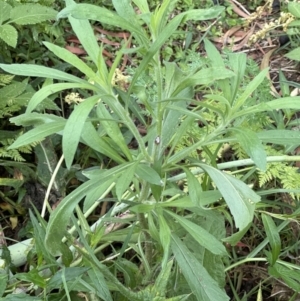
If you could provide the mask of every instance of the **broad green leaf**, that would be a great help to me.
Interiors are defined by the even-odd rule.
[[[34,95],[29,102],[27,106],[26,113],[30,113],[44,100],[50,95],[51,95],[60,91],[67,90],[75,89],[96,90],[95,86],[86,82],[87,83],[60,83],[48,85],[38,90]]]
[[[267,165],[267,158],[266,160],[267,155],[261,142],[256,133],[248,129],[243,128],[239,128],[235,127],[237,128],[231,128],[231,130],[234,134],[236,137],[238,142],[254,162],[257,167],[262,171],[266,171]]]
[[[12,7],[12,6],[7,3],[8,2],[2,1],[0,3],[0,25],[2,25],[4,21],[8,20],[10,18],[10,14]]]
[[[99,119],[107,134],[120,148],[129,160],[131,160],[132,156],[124,138],[124,136],[120,129],[119,124],[118,126],[118,121],[113,119],[113,117],[109,112],[103,102],[100,102],[97,106],[96,112]]]
[[[284,55],[286,57],[292,60],[299,61],[300,61],[300,47],[296,48]],[[299,11],[300,13],[300,10]]]
[[[10,17],[11,21],[9,22],[13,22],[19,25],[37,24],[38,23],[49,20],[54,20],[56,17],[57,13],[58,12],[53,9],[36,3],[34,4],[25,4],[19,5],[15,7],[11,10]]]
[[[86,81],[79,78],[70,74],[52,68],[27,64],[11,64],[13,65],[5,64],[0,64],[0,68],[9,73],[17,75],[29,77],[28,76],[38,77],[51,78],[63,81],[70,81],[70,82],[86,84]]]
[[[95,95],[90,97],[86,99],[81,103],[75,107],[74,111],[71,114],[66,123],[63,134],[63,138],[62,142],[63,152],[67,168],[70,169],[73,160],[76,152],[81,135],[84,125],[89,114],[95,105],[99,100],[99,96]]]
[[[300,4],[296,2],[288,2],[288,11],[297,18],[300,18]]]
[[[281,248],[281,241],[279,233],[275,224],[273,220],[270,216],[266,214],[262,214],[262,220],[264,227],[264,229],[268,237],[271,248],[272,260],[271,265],[275,264],[280,254]]]
[[[141,163],[137,166],[136,173],[136,174],[142,179],[148,182],[148,183],[161,186],[163,183],[160,177],[156,171],[151,167],[145,164]]]
[[[227,174],[216,169],[211,166],[203,164],[196,164],[200,167],[209,175],[214,182],[221,193],[229,208],[234,218],[237,229],[238,228],[241,230],[246,227],[247,227],[250,222],[252,222],[255,207],[255,203],[260,201],[260,197],[243,182]]]
[[[18,138],[8,149],[12,149],[16,148],[43,140],[46,137],[52,134],[56,133],[60,131],[64,128],[66,122],[65,121],[62,121],[58,122],[54,122],[37,126],[37,127],[31,130],[30,130]]]
[[[100,137],[98,133],[94,127],[91,122],[86,122],[83,128],[81,138],[83,142],[84,143],[93,149],[97,151],[102,154],[103,154],[112,159],[118,163],[124,163],[125,161],[115,149],[111,147],[109,143],[108,144],[104,138],[105,137]]]
[[[227,252],[223,244],[211,234],[207,231],[198,225],[193,222],[190,221],[186,218],[180,216],[170,211],[164,211],[166,212],[170,215],[189,233],[199,244],[207,249],[214,254],[221,255],[227,255]]]
[[[1,39],[7,44],[10,46],[15,48],[17,44],[18,33],[16,29],[12,26],[8,24],[2,24],[4,25],[0,25],[0,39]]]
[[[225,301],[230,299],[223,290],[221,290],[217,282],[210,276],[206,270],[178,237],[174,234],[172,234],[172,242],[171,247],[175,256],[175,258],[187,282],[191,289],[192,293],[196,297],[198,301]]]
[[[79,70],[88,77],[89,81],[90,80],[96,81],[96,75],[94,71],[77,56],[66,49],[55,45],[51,43],[47,42],[43,42],[44,45],[52,52],[58,57],[60,58],[71,65]]]

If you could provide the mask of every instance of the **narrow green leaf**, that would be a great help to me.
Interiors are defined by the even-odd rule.
[[[94,127],[91,122],[86,122],[83,128],[81,138],[83,142],[84,143],[93,149],[97,151],[102,154],[103,154],[112,159],[118,163],[124,163],[125,161],[115,149],[111,147],[109,143],[108,144],[104,138],[105,137],[100,137],[98,133]]]
[[[66,49],[55,45],[51,43],[47,42],[43,42],[44,45],[52,52],[58,57],[73,66],[79,70],[88,77],[89,80],[96,80],[96,75],[94,71],[77,56]]]
[[[169,246],[170,248],[171,236],[171,231],[163,215],[164,210],[159,210],[159,212],[157,212],[158,216],[159,228],[159,235],[161,244],[164,250],[165,255],[167,253],[168,255]]]
[[[199,244],[209,250],[211,253],[219,255],[227,255],[227,253],[226,249],[222,243],[211,234],[207,231],[198,225],[193,222],[190,221],[186,218],[180,216],[170,211],[164,211],[166,212],[170,215],[189,233]]]
[[[246,88],[242,94],[236,101],[234,105],[234,109],[237,110],[238,110],[243,106],[245,102],[248,98],[257,88],[263,81],[265,78],[268,72],[268,68],[267,68],[263,70],[249,83]]]
[[[96,90],[96,86],[90,84],[86,83],[60,83],[48,85],[38,90],[34,95],[29,102],[27,106],[26,113],[30,113],[44,100],[50,95],[64,90],[79,89],[92,90]]]
[[[236,75],[232,71],[225,68],[219,67],[211,67],[209,68],[204,68],[197,72],[193,75],[188,77],[184,80],[181,83],[173,93],[172,97],[178,96],[176,95],[185,88],[189,87],[193,87],[197,85],[207,85],[217,80],[229,78]]]
[[[259,133],[257,133],[258,138],[266,143],[272,143],[282,145],[295,145],[295,141],[299,140],[300,138],[300,133],[299,131],[291,130],[266,130]]]
[[[193,20],[193,21],[208,20],[217,18],[224,10],[226,8],[222,6],[215,6],[205,9],[190,9],[185,12],[183,12],[184,16],[184,21]]]
[[[279,233],[275,224],[273,220],[270,216],[266,214],[262,214],[262,219],[264,227],[265,230],[271,247],[272,260],[271,265],[275,264],[280,254],[281,248],[281,241]]]
[[[7,64],[0,64],[0,68],[9,73],[17,75],[29,77],[28,76],[38,77],[51,78],[64,81],[70,81],[70,82],[86,84],[86,81],[79,78],[70,74],[55,69],[42,66],[39,66],[27,64],[13,64],[11,65]]]
[[[132,156],[130,151],[125,141],[123,133],[122,133],[118,124],[118,121],[113,119],[113,117],[109,112],[103,102],[100,102],[97,106],[97,110],[96,110],[98,118],[100,119],[101,124],[104,128],[107,134],[120,148],[129,160],[131,160]]]
[[[297,18],[300,18],[300,4],[296,2],[288,2],[288,11]]]
[[[25,4],[19,5],[15,7],[11,10],[10,16],[11,22],[21,25],[36,24],[45,21],[50,20],[54,20],[56,17],[57,13],[58,12],[53,9],[49,7],[43,6],[37,3],[33,3],[35,4]]]
[[[300,61],[300,47],[296,48],[284,55],[286,57],[292,60],[299,61]]]
[[[206,270],[196,258],[176,235],[172,233],[172,242],[171,246],[178,264],[185,278],[193,293],[196,297],[198,301],[224,301],[229,300],[229,298],[224,291],[220,289],[217,282],[210,276]]]
[[[67,168],[70,169],[72,162],[76,152],[81,135],[84,125],[89,114],[95,105],[99,100],[99,96],[95,95],[88,98],[78,105],[77,105],[67,121],[64,130],[62,143],[63,151]]]
[[[107,286],[106,281],[103,275],[100,270],[96,268],[97,267],[91,264],[92,270],[89,270],[88,273],[89,277],[91,282],[95,288],[97,292],[97,294],[102,300],[107,301],[111,301],[113,300],[111,296],[110,292]]]
[[[66,122],[65,121],[62,121],[58,122],[54,122],[46,124],[41,125],[27,132],[18,138],[8,149],[10,149],[19,148],[19,147],[43,140],[46,137],[52,134],[56,133],[60,131],[64,128]]]
[[[260,201],[260,197],[243,182],[239,180],[208,165],[202,164],[196,164],[200,167],[206,172],[207,172],[218,188],[226,202],[234,218],[237,229],[238,228],[241,230],[246,227],[247,227],[250,222],[252,222],[255,207],[255,203]]]
[[[174,260],[169,260],[167,263],[166,267],[162,268],[156,280],[155,281],[154,288],[157,293],[158,296],[164,296],[166,295],[167,285],[169,281],[171,272],[174,262]],[[170,241],[170,237],[169,235],[169,239]]]
[[[153,57],[161,47],[174,32],[177,28],[179,25],[181,21],[183,16],[179,15],[178,15],[172,19],[160,34],[155,41],[148,50],[143,59],[139,65],[139,66],[135,71],[135,73],[131,81],[131,84],[130,89],[134,87],[136,81],[139,77],[145,70],[145,69],[148,64],[153,58]]]
[[[98,58],[101,54],[102,57],[102,52],[101,52],[95,36],[94,31],[89,22],[87,19],[82,20],[78,20],[74,18],[70,15],[68,18],[73,30],[83,46],[86,51],[96,66],[97,66]],[[71,7],[76,5],[76,3],[72,0],[66,0],[65,2],[68,10]],[[59,16],[56,17],[59,18]]]
[[[199,181],[196,177],[196,176],[192,174],[188,168],[183,168],[184,172],[186,173],[188,188],[188,192],[191,199],[191,200],[196,207],[199,205],[200,197],[200,195],[202,191],[201,185]]]
[[[19,126],[38,126],[38,125],[50,123],[55,122],[65,122],[65,118],[51,114],[43,113],[39,113],[33,112],[35,113],[25,113],[15,117],[10,118],[10,122],[15,124]]]
[[[98,21],[105,24],[116,26],[123,29],[133,33],[141,42],[144,38],[144,33],[140,32],[130,21],[121,17],[114,12],[106,8],[90,4],[79,4],[75,5],[71,5],[67,7],[58,13],[57,17],[58,19],[67,17],[71,16],[77,19],[86,19]]]
[[[261,142],[256,133],[248,129],[234,127],[236,128],[231,128],[231,129],[236,137],[238,142],[254,162],[257,167],[262,171],[266,171],[267,165],[267,155]]]
[[[6,287],[8,283],[8,275],[6,273],[4,274],[1,273],[0,276],[0,297],[2,297],[6,289]]]
[[[130,166],[127,167],[129,168],[125,171],[123,173],[118,179],[116,183],[116,194],[119,201],[121,201],[123,193],[128,189],[129,189],[129,186],[133,179],[137,167],[137,163],[135,162]]]
[[[137,166],[136,173],[141,179],[142,179],[148,182],[148,183],[157,185],[161,186],[163,182],[158,174],[154,169],[147,165],[142,163],[141,163]]]
[[[15,48],[17,44],[18,33],[16,29],[12,26],[8,24],[2,24],[4,25],[0,25],[0,39],[1,39],[7,44],[10,46]]]

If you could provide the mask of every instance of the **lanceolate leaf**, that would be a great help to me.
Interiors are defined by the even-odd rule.
[[[44,42],[43,44],[52,52],[58,57],[65,61],[79,70],[84,74],[91,80],[95,80],[96,75],[94,71],[86,64],[80,59],[75,55],[66,49],[60,47],[48,42]]]
[[[100,137],[98,133],[94,127],[90,122],[86,122],[83,128],[81,138],[84,143],[93,149],[97,151],[102,154],[103,154],[112,159],[118,163],[124,163],[125,161],[115,149],[111,147],[109,143],[108,144],[104,138],[105,137]]]
[[[264,142],[267,143],[272,143],[282,145],[295,145],[295,141],[300,140],[300,133],[299,131],[291,130],[267,130],[259,133],[257,133],[258,138]]]
[[[266,214],[262,214],[262,219],[264,227],[265,230],[268,238],[269,238],[269,242],[271,247],[272,260],[271,265],[274,265],[278,258],[280,254],[281,248],[281,242],[278,230],[273,220],[270,216]]]
[[[158,173],[151,167],[145,164],[142,164],[142,163],[138,165],[136,171],[137,175],[143,180],[147,181],[148,183],[161,186],[162,185],[162,181]]]
[[[218,188],[227,204],[234,218],[237,229],[238,228],[241,230],[246,227],[252,221],[256,202],[260,201],[260,197],[243,182],[235,178],[208,165],[202,164],[196,164],[200,167],[206,172],[207,172]]]
[[[36,3],[34,4],[27,4],[19,5],[13,8],[10,15],[11,22],[13,22],[20,25],[35,24],[45,21],[55,19],[57,13],[54,9],[40,5]]]
[[[201,227],[185,218],[178,215],[169,211],[165,211],[169,214],[195,239],[199,244],[207,249],[214,254],[221,255],[225,255],[228,253],[227,252],[223,244],[211,234]]]
[[[58,122],[54,122],[46,124],[41,125],[27,132],[18,138],[8,149],[12,149],[16,148],[36,142],[43,140],[46,137],[52,134],[56,133],[60,131],[64,128],[65,124],[65,121],[62,121]]]
[[[259,169],[263,171],[265,171],[267,166],[267,158],[266,160],[267,155],[262,144],[260,140],[257,136],[253,131],[247,129],[237,128],[232,128],[231,130],[233,131],[236,137],[238,142],[254,162]]]
[[[88,98],[78,105],[75,108],[71,115],[67,121],[64,131],[62,144],[63,148],[63,152],[65,157],[66,165],[68,169],[70,168],[79,142],[83,127],[90,112],[95,105],[99,100],[99,96],[96,95]]]
[[[217,282],[210,276],[206,270],[178,237],[174,234],[172,234],[172,242],[171,247],[172,249],[178,264],[185,278],[193,293],[196,297],[198,301],[225,301],[229,300],[224,291],[220,289]],[[215,268],[218,269],[217,265]]]
[[[78,83],[86,83],[86,81],[81,79],[77,77],[59,70],[42,66],[33,65],[27,64],[15,64],[11,65],[5,64],[0,64],[0,68],[9,73],[11,73],[16,75],[27,76],[25,77],[31,76],[36,77],[51,78],[64,81],[68,81]]]

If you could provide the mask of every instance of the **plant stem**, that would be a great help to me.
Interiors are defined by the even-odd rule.
[[[228,169],[236,167],[245,166],[255,165],[254,161],[251,159],[242,159],[244,160],[239,160],[228,162],[217,164],[217,167],[219,170]],[[291,162],[300,161],[300,156],[291,156],[285,155],[283,156],[269,156],[266,158],[268,163],[275,162]],[[167,180],[171,182],[175,182],[186,178],[186,174],[185,173],[181,173],[181,174],[168,178]],[[195,175],[200,174],[205,172],[200,168],[196,168],[190,171]]]

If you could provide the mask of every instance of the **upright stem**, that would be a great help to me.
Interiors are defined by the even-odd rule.
[[[148,231],[148,226],[144,213],[138,213],[137,216],[140,223],[141,229],[144,233],[145,237],[145,244],[144,242],[145,250],[145,257],[149,264],[150,265],[152,258],[152,248],[151,237]],[[139,202],[141,202],[147,199],[148,195],[149,195],[150,187],[149,183],[144,182],[142,185],[141,193],[140,195]]]

